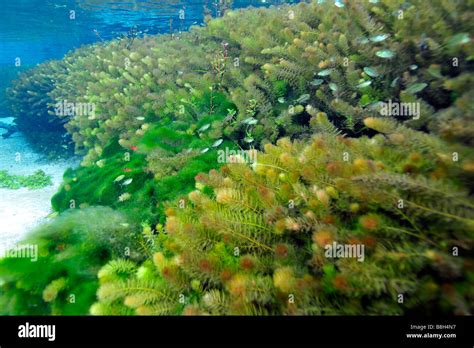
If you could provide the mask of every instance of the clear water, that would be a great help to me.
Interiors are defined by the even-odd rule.
[[[136,0],[122,1],[88,0],[20,0],[16,1],[0,0],[0,66],[6,66],[14,64],[15,58],[20,57],[23,65],[32,65],[53,58],[59,58],[72,48],[100,40],[95,31],[105,40],[111,39],[127,33],[131,28],[136,28],[142,35],[169,32],[171,19],[175,30],[184,30],[190,26],[202,23],[204,15],[204,5],[215,14],[214,0],[192,0],[140,1]],[[283,3],[291,3],[297,1],[259,0],[238,0],[233,3],[234,8],[253,6],[268,6]],[[183,8],[185,12],[184,19],[180,19],[180,12]],[[71,11],[75,11],[75,18],[71,19]]]

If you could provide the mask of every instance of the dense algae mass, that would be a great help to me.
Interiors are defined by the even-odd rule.
[[[51,177],[47,175],[44,171],[40,170],[36,171],[34,174],[28,175],[14,175],[5,170],[0,170],[0,188],[17,189],[24,187],[31,189],[38,189],[46,187],[52,184]]]
[[[135,40],[129,48],[120,40],[80,48],[59,61],[48,62],[23,74],[9,92],[19,126],[34,143],[41,143],[40,131],[52,129],[67,148],[71,138],[77,153],[84,155],[83,167],[65,172],[63,185],[51,201],[60,216],[31,235],[27,242],[44,244],[38,265],[48,272],[36,272],[23,261],[7,259],[0,262],[3,311],[10,314],[247,314],[343,314],[472,313],[474,270],[471,256],[474,230],[474,204],[471,184],[474,178],[473,130],[473,4],[469,1],[350,1],[342,7],[315,2],[277,8],[234,11],[178,36],[163,35]],[[364,260],[326,257],[327,244],[364,245]],[[94,114],[56,115],[54,106],[64,100],[95,105]],[[418,104],[419,114],[381,116],[381,104],[389,101]],[[219,150],[244,150],[256,156],[257,162],[247,163],[240,154],[219,163]],[[77,305],[67,302],[70,294],[82,294]],[[28,307],[29,295],[34,299],[34,308]],[[30,131],[31,124],[37,125],[38,134]]]
[[[61,215],[51,222],[40,227],[31,233],[27,242],[31,245],[38,245],[38,259],[34,263],[29,259],[4,258],[0,265],[0,271],[4,282],[0,299],[0,314],[35,315],[49,314],[64,315],[75,315],[87,312],[90,304],[94,300],[97,287],[96,276],[101,264],[111,258],[121,256],[125,247],[133,245],[135,239],[131,233],[131,226],[122,214],[107,207],[97,207],[78,210],[71,210]],[[129,257],[139,260],[140,256],[133,252]]]

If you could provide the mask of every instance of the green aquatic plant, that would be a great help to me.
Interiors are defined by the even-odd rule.
[[[189,134],[186,128],[180,130],[176,123],[168,122],[168,125],[156,125],[147,129],[140,141],[127,150],[122,147],[117,139],[112,140],[109,145],[105,147],[101,157],[91,166],[85,166],[75,169],[69,169],[64,176],[64,181],[56,195],[52,198],[53,208],[61,212],[74,207],[86,207],[92,205],[106,205],[125,212],[136,222],[147,221],[155,224],[159,221],[164,222],[163,206],[166,201],[175,199],[180,195],[185,195],[194,188],[194,178],[198,173],[219,167],[218,156],[219,149],[231,149],[235,147],[232,143],[220,139],[216,141],[207,133],[212,133],[213,129],[210,123],[204,124],[209,126],[206,130],[197,134]],[[208,118],[205,122],[211,122]]]
[[[16,66],[16,69],[13,69],[9,66],[5,65],[0,68],[0,75],[2,76],[2,80],[0,82],[0,109],[3,111],[0,113],[0,117],[8,117],[12,116],[8,113],[9,107],[7,95],[7,90],[10,86],[10,82],[18,78],[18,74],[23,71],[28,70],[32,68],[31,66]]]
[[[374,3],[363,1],[354,1],[343,7],[336,7],[330,0],[323,3],[313,2],[283,8],[279,11],[259,9],[252,13],[240,11],[208,23],[208,31],[212,37],[223,39],[240,63],[240,68],[231,71],[245,78],[233,78],[232,84],[238,83],[241,87],[237,89],[233,100],[240,110],[244,110],[250,99],[258,96],[258,118],[263,120],[276,118],[277,122],[266,125],[267,140],[274,141],[276,136],[301,134],[308,125],[309,115],[301,109],[301,104],[312,102],[328,114],[339,127],[347,132],[360,132],[362,118],[369,116],[380,116],[377,102],[386,102],[390,99],[405,102],[416,102],[421,104],[421,120],[408,122],[415,127],[421,127],[430,122],[437,122],[436,112],[448,107],[462,92],[456,95],[450,92],[449,81],[456,78],[461,73],[472,75],[471,59],[473,51],[472,38],[465,32],[471,32],[469,24],[474,15],[472,8],[468,3],[443,1],[428,3],[424,1],[411,1],[403,5],[399,2],[381,1]],[[286,85],[285,96],[274,93],[275,82]],[[283,126],[278,128],[280,119]]]
[[[36,171],[34,174],[25,176],[21,175],[14,175],[10,174],[7,170],[0,170],[0,188],[17,189],[24,187],[31,189],[40,189],[52,185],[51,177],[41,170]]]
[[[65,68],[62,61],[48,61],[32,69],[22,72],[7,91],[7,95],[16,124],[19,130],[23,132],[32,147],[37,150],[48,154],[52,157],[63,156],[67,154],[72,154],[73,148],[68,145],[71,139],[66,133],[64,127],[64,122],[48,112],[53,101],[49,94],[55,87],[57,74]]]
[[[84,160],[85,164],[93,163],[100,155],[103,148],[116,134],[120,134],[121,145],[125,147],[137,142],[145,132],[147,125],[169,119],[175,120],[179,125],[184,125],[192,132],[202,119],[223,113],[230,106],[222,92],[215,89],[216,77],[211,71],[210,58],[218,50],[219,44],[195,45],[198,39],[190,35],[187,40],[177,40],[164,36],[142,39],[135,42],[133,51],[125,49],[119,49],[115,40],[106,46],[94,46],[94,54],[84,56],[77,60],[71,60],[68,65],[70,69],[52,94],[56,100],[72,100],[96,105],[95,116],[82,115],[74,117],[65,125],[73,137],[77,150],[87,152]],[[84,71],[94,71],[85,75]]]
[[[454,95],[458,96],[453,104],[449,107],[438,112],[429,123],[429,128],[447,141],[461,143],[472,147],[474,144],[474,127],[472,127],[474,120],[474,92],[472,88],[474,81],[474,75],[465,73],[455,78],[444,82],[444,87]]]
[[[355,135],[365,131],[362,121],[367,116],[380,116],[380,103],[394,102],[420,103],[420,114],[416,117],[396,116],[414,128],[429,128],[447,134],[448,111],[468,91],[459,87],[472,79],[472,41],[470,24],[474,16],[470,3],[437,0],[432,4],[422,0],[413,0],[403,5],[395,0],[377,2],[355,1],[342,7],[335,6],[332,1],[304,3],[276,8],[229,11],[221,18],[208,21],[206,27],[192,27],[189,32],[136,39],[131,47],[125,48],[118,40],[80,48],[58,62],[49,62],[24,75],[12,88],[12,102],[20,124],[32,125],[30,115],[47,110],[46,106],[65,101],[95,105],[95,113],[58,118],[72,136],[77,151],[85,153],[84,164],[94,163],[107,143],[119,133],[123,143],[132,143],[144,134],[142,126],[168,117],[194,128],[201,118],[216,113],[214,98],[224,98],[235,105],[236,114],[232,122],[221,123],[222,133],[245,148],[262,146],[266,143],[274,143],[280,136],[305,137],[310,134],[309,115],[304,108],[309,102],[327,113],[332,121],[344,132]],[[469,105],[458,111],[464,111],[459,117],[468,120],[471,109]],[[250,131],[246,122],[250,114],[256,121]]]
[[[90,305],[94,300],[97,287],[96,275],[101,266],[112,258],[125,257],[138,261],[141,257],[133,236],[130,232],[133,227],[122,214],[106,207],[90,207],[92,208],[71,210],[57,217],[33,231],[24,241],[12,248],[24,247],[32,249],[31,257],[9,257],[15,253],[7,252],[0,262],[0,315],[74,315],[87,314]]]
[[[101,147],[96,143],[93,156],[81,167],[67,170],[64,175],[64,180],[58,192],[52,199],[53,208],[60,213],[59,219],[66,219],[77,210],[87,212],[91,211],[91,206],[104,205],[115,209],[102,210],[102,217],[105,224],[116,215],[125,217],[128,222],[124,223],[131,239],[136,234],[131,226],[143,224],[157,225],[164,222],[164,202],[177,199],[180,195],[184,196],[194,188],[194,178],[199,172],[206,171],[219,166],[217,152],[219,148],[235,148],[232,143],[222,138],[221,123],[233,106],[222,93],[206,86],[204,91],[191,98],[192,113],[185,113],[178,122],[172,115],[179,114],[180,108],[169,107],[168,116],[151,123],[145,123],[140,120],[140,136],[100,138],[105,141]],[[62,273],[56,274],[58,278],[38,279],[33,280],[38,284],[43,284],[43,300],[35,298],[42,305],[34,310],[24,306],[24,302],[7,305],[10,313],[61,314],[83,314],[85,307],[93,302],[92,294],[96,283],[91,279],[90,286],[82,296],[80,306],[69,306],[65,302],[65,294],[83,280],[74,275],[64,277]],[[106,264],[107,258],[92,258],[85,260],[82,247],[69,248],[69,257],[78,263],[73,265],[79,269],[87,266],[89,262]],[[15,295],[28,295],[11,285],[16,278],[11,276],[10,291],[4,295],[6,301],[11,301]],[[58,267],[55,257],[41,259],[43,267],[53,270]],[[47,233],[49,238],[56,240],[56,225],[46,225],[41,228]],[[12,272],[20,275],[23,270],[19,264],[11,263]],[[94,217],[83,212],[82,218],[90,220],[93,224]],[[58,303],[53,309],[43,301]],[[101,241],[92,242],[97,248],[101,247]],[[0,274],[6,276],[10,274],[2,269]],[[83,233],[94,233],[92,229]],[[117,233],[110,231],[112,237]],[[75,219],[70,224],[74,227]],[[170,96],[170,102],[175,99]]]
[[[68,254],[76,270],[94,264],[86,278],[90,280],[99,267],[97,301],[90,309],[91,314],[332,314],[472,313],[472,249],[474,160],[472,150],[472,4],[464,1],[360,1],[335,6],[333,1],[304,3],[276,8],[232,11],[186,33],[137,38],[128,47],[120,40],[82,47],[56,62],[49,62],[21,76],[10,92],[17,122],[31,126],[36,122],[58,124],[56,138],[65,128],[72,139],[76,152],[84,155],[82,167],[65,172],[64,183],[51,201],[62,222],[76,215],[92,223],[98,216],[90,206],[106,205],[114,209],[101,210],[101,218],[121,216],[128,222],[119,223],[137,243],[139,252],[133,257],[108,251],[103,258],[84,258],[83,248],[72,248]],[[25,285],[16,279],[29,272],[19,262],[0,269],[0,275],[9,274],[2,300],[8,313],[85,313],[94,300],[97,279],[86,283],[71,269],[66,273],[56,257],[48,257],[42,265],[49,271]],[[383,106],[390,102],[418,105],[419,117],[381,115]],[[93,106],[94,112],[63,115],[53,111],[55,104],[65,102]],[[90,285],[79,307],[65,306],[65,296],[80,283]],[[329,257],[326,248],[334,243],[344,245],[358,257]],[[56,243],[58,228],[53,224],[44,226],[45,243]],[[102,248],[100,231],[109,228],[102,224],[97,229],[87,226],[85,236],[98,232],[91,243]],[[46,126],[25,135],[41,137]],[[33,292],[32,308],[25,304]],[[76,231],[72,223],[64,231]],[[121,249],[130,244],[118,240]],[[111,229],[109,236],[122,233]]]
[[[93,166],[81,167],[74,169],[68,169],[65,173],[63,179],[63,183],[56,194],[52,199],[52,203],[53,207],[56,211],[61,212],[73,208],[86,207],[96,205],[103,205],[113,207],[117,207],[123,203],[119,198],[124,194],[131,194],[146,187],[147,180],[151,178],[143,169],[144,156],[123,151],[112,154],[101,159]],[[122,177],[120,181],[116,178]]]
[[[341,314],[359,314],[448,313],[469,314],[472,309],[472,258],[468,255],[472,249],[474,225],[473,201],[464,184],[455,179],[457,173],[464,171],[462,162],[453,161],[449,156],[453,148],[435,137],[415,131],[387,119],[367,118],[365,125],[379,133],[372,137],[353,138],[341,136],[324,113],[313,113],[315,134],[311,140],[292,142],[287,138],[280,139],[276,146],[268,144],[253,164],[235,163],[196,177],[196,189],[184,201],[168,204],[166,226],[144,231],[142,239],[149,241],[147,250],[148,260],[140,265],[118,259],[106,265],[99,273],[98,303],[91,307],[91,313],[102,315],[128,309],[143,315],[184,314],[192,315]]]

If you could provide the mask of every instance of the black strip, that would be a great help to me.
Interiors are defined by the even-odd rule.
[[[415,318],[411,317],[0,317],[0,348],[18,345],[23,347],[27,345],[40,346],[99,344],[104,345],[121,345],[142,346],[148,344],[163,346],[182,344],[195,346],[216,344],[221,345],[235,344],[242,346],[267,344],[292,346],[304,344],[315,346],[341,344],[347,345],[368,344],[407,344],[421,346],[447,345],[451,347],[460,345],[472,347],[474,342],[474,317]],[[19,326],[28,323],[38,325],[55,325],[55,339],[52,343],[46,338],[18,338]],[[456,334],[456,338],[407,338],[407,334]],[[456,325],[442,328],[436,325]],[[419,327],[424,325],[422,332]]]

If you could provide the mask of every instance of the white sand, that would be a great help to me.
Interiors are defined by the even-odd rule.
[[[10,138],[4,139],[1,136],[6,130],[0,129],[0,170],[8,170],[10,174],[29,175],[40,169],[52,177],[53,185],[47,187],[42,189],[32,190],[25,188],[14,190],[0,188],[0,257],[8,247],[10,247],[21,241],[24,236],[36,226],[46,219],[46,216],[52,212],[50,201],[51,197],[56,193],[58,187],[62,181],[62,177],[65,170],[69,167],[75,167],[79,164],[79,160],[75,159],[64,161],[64,160],[52,162],[44,160],[41,155],[34,153],[26,142],[22,134],[18,133],[14,133]],[[12,122],[12,119],[1,118],[1,122]]]

